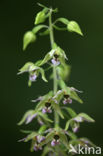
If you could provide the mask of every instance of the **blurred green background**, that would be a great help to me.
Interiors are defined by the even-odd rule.
[[[59,13],[54,17],[65,17],[71,20],[75,20],[79,23],[84,34],[84,37],[78,36],[80,35],[64,32],[55,32],[55,37],[56,41],[66,52],[69,58],[69,62],[72,66],[72,71],[69,83],[67,83],[85,92],[80,96],[85,100],[83,105],[75,103],[71,106],[78,112],[84,111],[90,115],[96,120],[96,124],[82,124],[79,132],[79,136],[85,136],[89,138],[96,144],[99,146],[102,146],[103,140],[102,131],[103,133],[103,124],[102,120],[103,108],[103,94],[102,92],[103,88],[102,86],[103,74],[102,70],[103,66],[103,0],[37,0],[28,0],[30,1],[22,0],[11,0],[7,1],[1,0],[0,3],[0,47],[1,79],[1,98],[0,102],[1,104],[0,109],[1,113],[0,114],[1,118],[0,129],[1,135],[0,142],[1,142],[0,149],[1,155],[8,154],[11,156],[15,155],[16,156],[23,155],[27,156],[34,155],[41,155],[38,153],[30,153],[29,150],[30,143],[20,143],[16,142],[24,136],[20,132],[20,127],[17,126],[17,122],[19,121],[23,114],[27,109],[33,108],[33,104],[29,100],[34,99],[39,95],[48,92],[51,87],[52,89],[52,83],[48,84],[39,79],[36,84],[35,82],[30,89],[27,85],[27,75],[17,76],[18,69],[27,61],[35,61],[41,58],[50,50],[49,37],[38,37],[38,40],[27,48],[26,52],[22,52],[22,38],[24,33],[28,30],[32,29],[35,15],[41,8],[35,4],[38,2],[45,4],[43,5],[51,6],[59,8]]]

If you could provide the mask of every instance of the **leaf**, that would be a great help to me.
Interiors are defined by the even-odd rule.
[[[53,100],[52,104],[54,111],[55,111],[59,114],[62,119],[64,119],[63,113],[62,112],[58,104],[56,104]]]
[[[73,132],[69,131],[68,132],[69,137],[73,140],[77,139],[77,137]]]
[[[36,24],[37,26],[37,24],[45,22],[46,18],[46,14],[48,10],[47,8],[44,8],[42,11],[38,12],[35,19],[35,23],[33,24]]]
[[[52,120],[48,118],[47,114],[44,114],[40,112],[38,114],[46,121],[51,122],[49,123],[53,123],[53,121]]]
[[[34,63],[30,62],[27,62],[23,67],[18,70],[21,71],[17,74],[21,74],[25,72],[31,71],[32,68],[34,71],[35,67]]]
[[[53,23],[61,22],[62,22],[62,23],[67,25],[69,22],[69,20],[65,18],[59,18]]]
[[[40,30],[43,28],[47,28],[47,26],[45,25],[37,25],[39,26],[35,26],[32,30],[33,33],[35,34]]]
[[[65,107],[63,108],[66,109],[72,118],[76,117],[77,116],[76,112],[71,108]]]
[[[68,31],[73,32],[75,32],[82,36],[83,36],[83,34],[77,22],[73,21],[70,21],[67,26]]]
[[[69,127],[70,123],[72,120],[71,119],[66,122],[65,130],[67,131]]]
[[[38,34],[41,36],[48,35],[50,33],[49,29],[46,29],[46,30]]]
[[[84,142],[84,144],[86,144],[92,147],[96,147],[96,145],[87,138],[79,138],[80,141]]]
[[[34,131],[28,130],[20,130],[21,132],[26,134],[31,133]]]
[[[63,90],[61,90],[57,91],[57,92],[53,98],[54,100],[59,101],[63,98],[64,92]]]
[[[60,139],[62,143],[66,146],[67,150],[69,148],[69,144],[67,138],[67,137],[63,132],[59,132]]]
[[[48,53],[46,54],[40,65],[40,66],[48,62],[53,56],[55,52],[55,50],[53,49]]]
[[[86,121],[91,122],[95,122],[95,120],[85,113],[81,113],[76,117],[81,117]]]
[[[22,125],[25,121],[28,116],[34,114],[36,112],[34,110],[30,110],[26,112],[18,124],[18,125]]]
[[[57,30],[62,31],[68,30],[67,29],[67,27],[64,27],[62,28],[55,25],[52,26]]]
[[[64,81],[62,79],[58,81],[60,88],[63,89],[67,87]]]
[[[38,133],[37,132],[33,132],[27,136],[24,142],[26,142],[30,140],[36,138],[34,137],[38,135]]]
[[[25,33],[23,39],[23,50],[25,50],[29,44],[35,41],[36,39],[36,35],[31,31],[29,31]]]
[[[42,79],[46,82],[48,82],[45,76],[45,73],[43,69],[41,68],[39,68],[40,74],[41,72]]]
[[[41,126],[38,132],[40,134],[41,134],[46,130],[47,126],[48,125],[45,125]]]
[[[41,60],[37,61],[34,65],[36,66],[40,66],[40,65],[42,61],[43,60]]]
[[[48,153],[53,152],[54,154],[55,150],[54,152],[53,148],[46,146],[46,148],[45,146],[41,156],[46,156]]]
[[[82,104],[83,102],[75,91],[70,91],[70,97],[75,100]]]

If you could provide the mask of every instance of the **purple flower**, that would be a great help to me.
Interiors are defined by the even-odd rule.
[[[36,139],[38,143],[40,143],[45,140],[45,137],[40,135],[36,136]]]
[[[72,103],[72,99],[68,96],[70,95],[64,95],[63,105],[64,104],[70,103],[71,104]]]
[[[35,74],[30,74],[29,79],[29,80],[33,82],[36,81],[37,77],[38,76],[34,73]]]
[[[60,140],[58,135],[54,135],[54,138],[51,143],[51,146],[55,146],[60,144]]]
[[[75,122],[72,128],[72,129],[74,133],[78,132],[79,128],[79,124]]]
[[[60,63],[60,61],[59,61],[54,58],[51,60],[51,61],[53,65],[58,66]]]
[[[78,116],[73,119],[73,120],[77,122],[83,122],[83,118],[80,116]]]
[[[42,147],[39,147],[37,143],[35,143],[34,148],[33,147],[34,151],[42,150]]]
[[[52,113],[51,107],[51,103],[50,102],[46,102],[45,105],[46,106],[42,109],[42,113],[45,113],[43,114],[48,113]]]
[[[26,119],[26,124],[30,123],[37,115],[37,113],[36,113],[32,115],[28,115],[28,117]]]

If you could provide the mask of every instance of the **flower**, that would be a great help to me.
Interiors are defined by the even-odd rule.
[[[31,74],[29,76],[29,80],[33,82],[36,81],[37,77],[36,73]]]
[[[30,123],[37,115],[37,113],[36,113],[32,115],[28,115],[26,119],[26,124]]]
[[[48,113],[52,113],[51,107],[51,103],[50,102],[46,102],[45,105],[46,106],[42,109],[42,113],[45,113],[43,114]]]
[[[45,137],[40,135],[36,136],[36,140],[39,144],[40,143],[45,140]]]
[[[79,128],[79,124],[76,122],[75,122],[72,128],[72,129],[74,133],[78,132]]]
[[[61,63],[60,62],[58,59],[59,55],[55,54],[54,55],[54,56],[52,60],[51,59],[52,65],[53,63],[56,67],[57,66]]]
[[[33,148],[34,150],[35,151],[42,150],[42,147],[39,147],[37,143],[35,143]]]
[[[63,104],[65,104],[70,103],[71,105],[72,101],[72,100],[68,94],[65,94],[64,97]]]
[[[55,134],[57,135],[54,135],[54,137],[51,143],[51,146],[59,145],[60,143],[59,135]]]

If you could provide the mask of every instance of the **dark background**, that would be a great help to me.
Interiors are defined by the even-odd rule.
[[[16,141],[24,136],[20,132],[20,127],[17,126],[17,122],[19,121],[23,114],[27,109],[33,108],[33,105],[30,100],[49,91],[52,86],[52,83],[48,84],[40,80],[33,84],[31,88],[28,88],[27,83],[28,75],[17,76],[16,74],[18,70],[25,62],[30,61],[35,61],[41,58],[50,50],[49,37],[38,37],[38,40],[32,45],[27,48],[26,52],[22,52],[22,38],[25,31],[32,29],[35,15],[41,9],[35,4],[38,2],[42,3],[48,6],[59,7],[59,12],[56,17],[65,17],[71,20],[76,20],[80,25],[84,34],[84,38],[78,35],[65,32],[55,32],[55,37],[56,41],[66,52],[69,58],[69,62],[72,66],[72,71],[69,83],[71,87],[72,86],[84,91],[82,97],[84,100],[84,104],[82,105],[75,103],[72,107],[78,112],[84,111],[90,115],[96,120],[96,124],[83,124],[79,133],[80,136],[85,136],[89,138],[96,144],[99,146],[102,146],[103,140],[102,134],[103,130],[102,114],[103,104],[102,84],[103,74],[102,70],[103,66],[103,0],[51,0],[28,0],[30,1],[22,0],[10,0],[6,1],[2,0],[0,2],[0,45],[1,81],[1,97],[0,104],[1,102],[0,111],[1,111],[0,116],[1,121],[0,126],[1,135],[0,140],[1,143],[0,148],[1,155],[8,154],[11,156],[15,155],[16,156],[23,155],[28,156],[33,155],[37,155],[37,153],[29,153],[29,143],[19,143]]]

